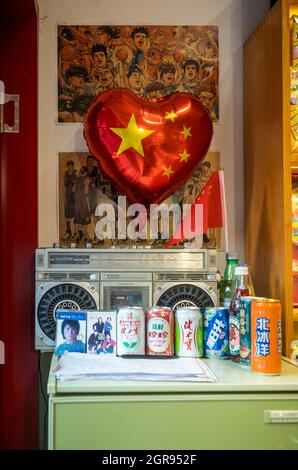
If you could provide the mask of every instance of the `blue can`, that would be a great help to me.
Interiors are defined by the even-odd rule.
[[[210,307],[205,310],[204,315],[204,350],[205,356],[210,357],[214,357],[223,359],[227,359],[230,357],[229,346],[229,309],[221,307]]]

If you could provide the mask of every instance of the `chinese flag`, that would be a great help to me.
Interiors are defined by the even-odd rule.
[[[165,247],[168,248],[179,242],[183,241],[189,237],[185,236],[185,231],[184,226],[188,225],[195,236],[202,230],[204,234],[209,228],[215,228],[224,227],[225,212],[224,209],[225,203],[224,198],[223,171],[220,170],[213,173],[202,190],[196,198],[195,202],[191,206],[190,210],[182,221],[181,226],[176,231],[173,236],[168,242]],[[201,204],[203,207],[203,223],[199,225],[195,226],[195,208],[196,204]]]

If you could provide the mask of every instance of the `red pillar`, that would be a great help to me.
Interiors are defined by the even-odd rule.
[[[33,0],[24,0],[20,2],[6,0],[6,5],[1,13],[0,28],[0,80],[4,81],[7,94],[20,94],[20,132],[16,134],[0,134],[1,176],[0,267],[1,271],[0,294],[0,340],[4,342],[5,350],[5,364],[0,366],[0,449],[38,449],[38,355],[34,348],[34,252],[38,242],[37,208],[38,200],[37,173],[37,55],[37,17]]]

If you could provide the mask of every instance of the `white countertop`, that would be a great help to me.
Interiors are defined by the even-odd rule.
[[[239,393],[252,393],[269,392],[273,393],[286,392],[296,392],[298,395],[298,368],[286,361],[282,361],[282,372],[280,376],[266,376],[253,373],[250,369],[234,363],[230,360],[210,359],[202,359],[216,376],[218,380],[214,383],[178,382],[143,381],[93,380],[57,380],[54,373],[50,372],[48,383],[48,394],[84,394],[89,393],[104,394],[115,393],[119,394],[156,393],[216,393],[220,392]],[[51,372],[57,363],[57,357],[53,355],[51,366]]]

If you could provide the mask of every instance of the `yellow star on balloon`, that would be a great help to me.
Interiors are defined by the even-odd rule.
[[[183,127],[183,131],[179,132],[182,134],[183,134],[185,139],[189,136],[191,137],[192,136],[190,130],[191,132],[191,127],[187,128],[184,125]]]
[[[173,110],[170,112],[166,112],[166,119],[170,119],[173,123],[174,121],[174,120],[177,116],[177,115]]]
[[[164,167],[164,171],[162,175],[163,176],[168,176],[166,177],[170,178],[170,175],[175,172],[173,171],[171,166],[167,167]]]
[[[186,152],[186,148],[183,153],[179,154],[180,158],[180,162],[187,162],[187,161],[191,154],[189,154]]]
[[[131,147],[144,157],[144,152],[142,144],[142,140],[151,134],[155,132],[154,130],[146,130],[142,128],[138,127],[134,114],[132,114],[127,127],[125,128],[111,128],[109,129],[119,136],[122,140],[116,155],[123,153],[127,149]]]

